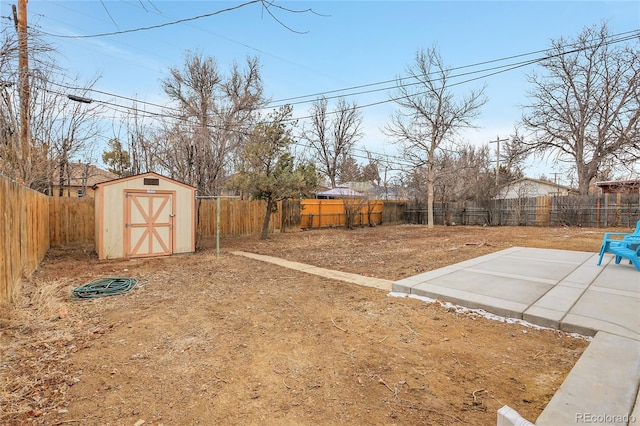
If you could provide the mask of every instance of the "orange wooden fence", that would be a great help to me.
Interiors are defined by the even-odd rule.
[[[383,200],[351,200],[329,199],[301,199],[300,227],[306,229],[315,228],[336,227],[345,226],[348,212],[353,215],[353,226],[369,225],[369,223],[378,224],[382,222]]]

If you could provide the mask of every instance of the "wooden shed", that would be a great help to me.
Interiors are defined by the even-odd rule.
[[[147,173],[100,183],[94,186],[95,194],[95,222],[96,228],[95,237],[96,251],[100,259],[160,256],[178,253],[195,252],[195,188],[188,185],[154,173]]]

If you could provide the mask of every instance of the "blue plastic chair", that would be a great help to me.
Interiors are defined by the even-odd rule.
[[[639,220],[633,233],[627,233],[615,232],[605,233],[602,244],[600,249],[599,258],[597,265],[600,266],[605,253],[609,252],[615,255],[615,263],[619,264],[622,258],[627,258],[640,272],[640,222]]]

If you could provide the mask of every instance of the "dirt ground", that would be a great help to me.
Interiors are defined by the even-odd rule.
[[[90,246],[51,250],[35,275],[24,282],[15,307],[0,323],[0,424],[162,425],[215,424],[360,424],[495,425],[497,410],[506,404],[534,422],[588,344],[587,340],[552,330],[543,330],[496,320],[415,299],[389,296],[387,292],[323,278],[230,254],[231,250],[243,250],[384,279],[396,280],[512,246],[544,247],[597,252],[604,230],[575,228],[491,227],[435,227],[402,225],[346,230],[336,229],[278,234],[263,242],[254,237],[222,239],[220,259],[216,259],[213,246],[195,254],[150,259],[99,261]],[[96,278],[117,276],[138,277],[140,286],[127,294],[94,300],[69,300],[69,291]]]

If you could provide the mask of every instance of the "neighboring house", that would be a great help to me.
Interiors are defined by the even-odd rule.
[[[319,192],[315,195],[317,199],[331,199],[354,198],[364,198],[365,196],[361,193],[347,187],[337,187],[325,191]]]
[[[576,191],[571,188],[561,185],[555,184],[551,182],[529,178],[522,178],[502,186],[494,199],[505,199],[524,198],[542,196],[564,196],[577,193]]]
[[[409,197],[406,189],[399,186],[393,185],[386,187],[378,186],[371,182],[346,182],[341,184],[337,187],[332,189],[319,186],[316,194],[316,198],[333,198],[356,197],[361,197],[373,200],[407,200]]]
[[[349,182],[340,183],[339,187],[348,188],[370,198],[376,198],[376,186],[372,182],[368,181],[353,181]]]
[[[635,180],[622,180],[606,181],[596,182],[596,187],[600,188],[600,193],[605,194],[615,194],[619,193],[636,194],[640,194],[640,179]]]
[[[409,194],[407,189],[400,186],[394,185],[384,187],[378,187],[374,190],[376,191],[374,198],[382,200],[409,200]]]
[[[94,197],[94,191],[93,186],[97,184],[120,178],[115,174],[92,165],[80,163],[70,163],[68,166],[68,173],[63,177],[64,181],[62,188],[64,197]],[[51,179],[52,183],[51,191],[48,195],[56,197],[60,196],[60,180],[59,169],[54,171]]]

